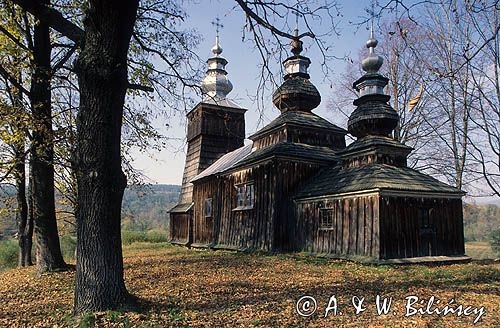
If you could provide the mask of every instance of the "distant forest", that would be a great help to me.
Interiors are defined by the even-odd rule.
[[[125,191],[122,204],[122,229],[127,230],[139,230],[143,231],[157,229],[168,229],[168,211],[176,204],[180,190],[180,186],[174,185],[148,185],[128,187]],[[15,212],[14,213],[15,199],[15,190],[12,185],[0,185],[0,239],[8,238],[14,235],[16,231]],[[58,223],[61,229],[61,234],[70,233],[74,233],[74,227],[72,227],[73,219],[68,217],[66,213],[62,214],[62,206],[58,206]]]
[[[122,230],[129,230],[146,231],[157,229],[168,230],[168,211],[176,204],[180,190],[180,186],[174,185],[149,185],[129,187],[125,191],[122,204]],[[464,233],[466,241],[483,241],[488,239],[492,231],[500,226],[500,206],[496,205],[484,205],[464,204]],[[9,185],[2,185],[0,188],[0,239],[9,237],[15,234],[16,229],[15,214],[12,210],[12,204],[14,204],[14,188]],[[67,219],[59,223],[63,227],[62,232],[71,233],[72,229],[66,223]]]

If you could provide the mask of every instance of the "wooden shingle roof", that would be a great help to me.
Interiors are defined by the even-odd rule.
[[[241,160],[250,154],[252,148],[252,144],[248,144],[231,152],[226,154],[219,159],[211,165],[206,169],[192,179],[191,182],[193,182],[212,175],[223,172],[231,168],[237,164]]]
[[[338,161],[339,158],[337,152],[327,147],[314,146],[305,144],[286,142],[282,142],[265,148],[259,149],[254,151],[234,165],[233,167],[241,167],[261,160],[267,158],[279,156],[280,157],[285,157],[308,160],[316,160],[328,162],[333,162]]]
[[[364,136],[366,137],[360,138],[349,145],[340,152],[344,154],[348,154],[374,147],[388,147],[400,149],[409,152],[414,149],[397,141],[392,138],[381,136]]]
[[[309,112],[293,111],[290,111],[283,113],[263,128],[248,138],[252,140],[256,140],[260,136],[269,132],[286,124],[291,125],[305,127],[309,127],[335,131],[335,132],[343,134],[347,134],[347,131],[313,113]]]
[[[407,167],[399,167],[383,164],[374,164],[353,168],[343,169],[339,166],[326,168],[314,177],[309,180],[296,196],[296,198],[305,198],[339,194],[367,190],[380,189],[437,193],[441,193],[464,194],[461,190],[448,185],[430,176]]]
[[[305,144],[283,142],[265,148],[252,151],[252,144],[247,145],[225,155],[218,160],[190,181],[195,182],[205,178],[226,172],[233,169],[252,164],[261,160],[274,157],[285,157],[295,159],[304,160],[323,161],[327,163],[333,163],[339,160],[337,152],[327,147],[313,146]]]

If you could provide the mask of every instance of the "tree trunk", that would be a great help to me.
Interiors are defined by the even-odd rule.
[[[34,227],[33,205],[32,188],[32,175],[30,172],[29,176],[28,189],[27,199],[28,207],[28,212],[26,234],[26,242],[24,250],[25,250],[25,254],[24,258],[27,265],[33,265],[32,254],[33,237]],[[31,168],[30,171],[31,173]]]
[[[36,244],[37,272],[42,272],[59,270],[66,267],[61,253],[55,211],[53,156],[54,158],[51,101],[51,68],[50,64],[51,50],[49,26],[44,19],[38,19],[34,26],[33,72],[31,82],[30,98],[35,126],[33,131],[32,148],[31,156],[33,209]],[[43,4],[49,5],[49,0],[42,0]]]
[[[18,232],[19,254],[18,266],[22,267],[31,265],[31,259],[26,258],[27,251],[26,249],[28,245],[27,238],[28,214],[26,196],[26,186],[24,146],[24,141],[15,147],[16,158],[15,171],[15,177],[17,205],[18,209],[16,214],[16,218],[18,225]]]
[[[74,308],[75,314],[119,308],[128,304],[132,298],[127,292],[123,277],[123,264],[120,229],[121,217],[121,205],[126,179],[121,167],[120,147],[123,107],[127,88],[127,55],[138,6],[138,0],[113,1],[102,1],[94,0],[89,2],[84,22],[85,30],[84,44],[77,63],[77,71],[80,89],[80,105],[77,121],[76,165],[78,192],[78,198],[76,210],[77,228],[77,265]]]
[[[26,173],[25,166],[26,156],[25,152],[26,140],[26,128],[23,117],[23,95],[21,90],[15,89],[13,96],[13,107],[15,112],[14,121],[11,126],[16,137],[12,145],[14,156],[14,170],[13,170],[16,189],[16,198],[17,206],[16,219],[18,231],[18,241],[19,247],[18,266],[22,267],[31,265],[31,258],[26,258],[28,243],[27,237],[28,219],[28,213],[26,197]],[[18,71],[16,79],[22,84],[22,74]]]
[[[24,164],[23,166],[23,170],[19,177],[16,176],[16,184],[18,192],[17,197],[19,209],[18,217],[19,223],[18,230],[20,251],[19,249],[19,258],[18,267],[24,267],[33,265],[32,256],[32,242],[34,226],[33,225],[32,199],[31,194],[31,175],[30,178],[30,182],[28,187],[28,191],[26,194],[25,182],[25,175]]]

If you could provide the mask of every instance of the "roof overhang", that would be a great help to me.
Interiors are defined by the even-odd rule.
[[[311,201],[326,199],[336,199],[353,198],[361,196],[370,196],[375,195],[393,197],[398,197],[427,198],[450,199],[460,199],[467,193],[463,192],[452,193],[427,191],[405,190],[394,189],[376,188],[373,189],[354,191],[350,192],[329,194],[312,196],[307,196],[297,197],[294,202],[301,203]]]

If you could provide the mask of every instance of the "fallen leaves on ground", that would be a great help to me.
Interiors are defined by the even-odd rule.
[[[365,265],[346,261],[311,258],[299,255],[265,255],[203,250],[193,250],[161,244],[134,244],[124,248],[125,274],[128,291],[139,297],[144,306],[139,312],[121,312],[111,311],[92,314],[76,319],[71,315],[74,278],[74,272],[58,272],[35,277],[34,268],[16,269],[0,273],[0,327],[23,326],[56,327],[67,326],[134,327],[138,326],[149,327],[324,327],[334,326],[397,327],[459,327],[471,326],[477,315],[415,315],[406,317],[406,297],[413,295],[426,302],[434,295],[440,302],[437,307],[442,307],[454,298],[452,305],[484,307],[485,312],[478,325],[485,327],[500,327],[499,309],[500,299],[500,263],[475,263],[440,266],[383,266]],[[295,303],[304,295],[313,296],[317,301],[317,312],[309,317],[299,317]],[[388,315],[377,315],[375,304],[376,295],[394,300]],[[357,315],[351,302],[353,296],[364,297],[365,311]],[[332,295],[338,300],[337,316],[331,310],[326,318],[323,314]],[[419,305],[425,309],[427,303]]]

